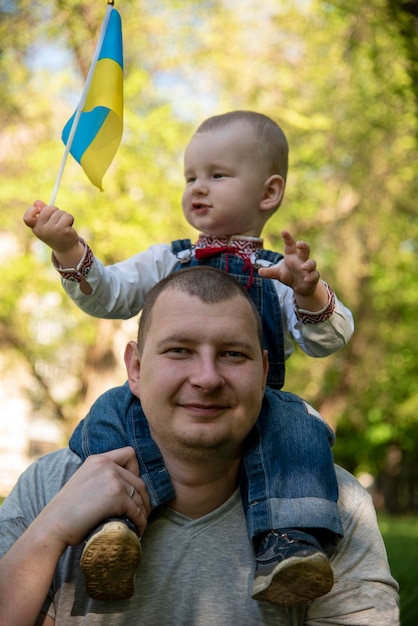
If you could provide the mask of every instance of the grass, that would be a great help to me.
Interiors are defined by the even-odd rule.
[[[379,513],[378,517],[379,525],[386,547],[392,574],[400,586],[400,602],[401,626],[416,626],[418,622],[418,516],[391,516]]]

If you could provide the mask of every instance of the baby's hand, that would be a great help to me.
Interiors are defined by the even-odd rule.
[[[268,278],[275,279],[292,288],[295,293],[305,297],[313,294],[317,286],[320,276],[316,268],[316,261],[309,258],[310,248],[306,242],[302,241],[295,241],[291,234],[284,229],[281,233],[284,243],[284,259],[277,264],[268,268],[259,268],[259,275]]]
[[[72,215],[61,210],[54,206],[48,206],[43,202],[38,200],[34,202],[33,206],[28,208],[24,215],[23,219],[26,225],[33,230],[34,235],[45,243],[58,254],[67,252],[78,245],[79,239],[77,232],[73,227],[74,219]]]

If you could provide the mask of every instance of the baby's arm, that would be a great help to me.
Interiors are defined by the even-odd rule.
[[[279,264],[266,268],[259,268],[259,275],[263,277],[278,280],[293,289],[296,304],[302,309],[313,312],[322,310],[327,304],[329,300],[329,294],[326,285],[320,280],[320,275],[317,269],[315,260],[310,258],[309,259],[310,247],[305,241],[295,241],[291,234],[284,229],[281,233],[284,243],[284,259]]]
[[[304,242],[296,242],[288,231],[282,231],[282,235],[285,245],[284,251],[285,255],[283,260],[278,264],[267,268],[259,268],[260,276],[277,280],[276,287],[281,305],[285,336],[289,336],[306,353],[315,357],[325,357],[341,349],[349,342],[354,330],[354,324],[351,312],[338,299],[332,290],[321,279],[314,260],[309,258],[310,249],[308,244]],[[293,346],[286,353],[286,359],[293,352]]]
[[[86,313],[95,317],[111,319],[127,319],[133,317],[142,309],[145,297],[149,290],[176,267],[178,260],[168,244],[158,244],[121,262],[105,266],[95,257],[91,249],[79,236],[73,226],[73,216],[53,206],[47,206],[44,202],[37,200],[32,207],[28,208],[23,218],[26,225],[31,228],[36,236],[53,249],[52,259],[54,267],[60,274],[65,291],[78,307]]]
[[[31,228],[36,237],[49,246],[53,251],[56,259],[61,267],[66,268],[76,268],[85,251],[85,245],[80,239],[77,232],[73,227],[74,219],[72,215],[61,210],[54,206],[48,206],[40,200],[36,200],[31,208],[30,206],[25,213],[23,219],[26,225]]]

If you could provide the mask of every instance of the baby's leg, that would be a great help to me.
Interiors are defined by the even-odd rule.
[[[333,584],[333,573],[328,559],[327,548],[335,544],[343,532],[337,505],[338,489],[331,450],[333,433],[319,415],[308,405],[292,394],[267,390],[261,413],[256,425],[248,439],[244,456],[241,486],[249,533],[256,552],[256,569],[252,596],[258,600],[265,600],[287,606],[295,606],[307,603],[329,592]]]
[[[124,446],[132,446],[135,450],[138,460],[140,475],[146,485],[151,506],[152,514],[168,504],[175,494],[158,448],[151,437],[147,420],[144,415],[139,400],[131,392],[127,384],[107,391],[93,404],[88,415],[77,427],[70,440],[70,448],[84,460],[88,456]],[[87,539],[82,553],[80,566],[85,576],[87,593],[94,599],[107,600],[125,599],[133,595],[135,574],[141,557],[141,548],[138,530],[126,517],[104,521]]]

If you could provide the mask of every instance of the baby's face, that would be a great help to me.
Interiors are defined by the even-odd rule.
[[[264,192],[264,184],[269,176],[258,142],[250,126],[243,122],[236,122],[223,129],[195,134],[186,148],[184,162],[185,187],[182,200],[183,211],[187,221],[200,232],[216,236],[226,236],[237,235],[259,237],[265,220],[264,214],[259,208]]]

